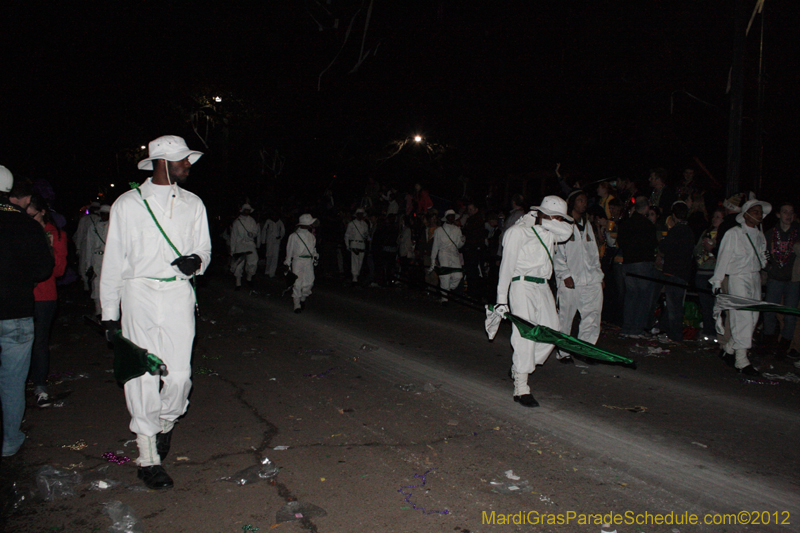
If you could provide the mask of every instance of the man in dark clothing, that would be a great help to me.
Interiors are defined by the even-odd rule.
[[[778,212],[778,224],[765,235],[770,260],[766,269],[768,274],[766,287],[765,302],[781,304],[787,307],[797,307],[800,297],[800,281],[792,281],[792,274],[796,257],[793,250],[795,243],[800,242],[800,224],[794,220],[795,214],[793,205],[787,201],[780,205]],[[777,323],[776,313],[764,313],[763,334],[770,341],[778,341],[778,356],[783,356],[788,350],[794,336],[796,317],[792,315],[784,315],[783,326],[779,336],[776,331]]]
[[[680,200],[672,205],[672,217],[675,223],[664,238],[659,242],[659,249],[664,256],[663,271],[665,281],[682,285],[686,285],[691,276],[693,252],[695,243],[694,234],[687,224],[688,214],[688,205]],[[675,285],[665,284],[667,337],[672,342],[682,342],[683,303],[686,289]]]
[[[666,170],[661,168],[652,169],[648,181],[652,189],[649,201],[650,205],[659,208],[661,213],[661,218],[666,218],[670,210],[673,203],[678,199],[676,193],[671,187],[667,186],[667,179],[668,174]]]
[[[640,196],[635,199],[635,209],[629,218],[621,223],[617,242],[623,256],[623,270],[625,274],[625,295],[623,326],[620,336],[624,338],[642,338],[647,319],[653,292],[653,281],[632,276],[632,274],[656,279],[657,273],[654,263],[657,244],[655,225],[647,219],[645,215],[649,207],[647,197]]]
[[[19,430],[25,408],[25,383],[29,370],[34,334],[34,287],[37,282],[47,279],[53,271],[54,261],[46,235],[41,225],[11,202],[8,195],[13,183],[13,176],[4,166],[0,166],[0,249],[4,250],[0,256],[0,400],[3,422],[2,457],[14,456],[25,441],[25,435]]]
[[[483,215],[474,203],[468,203],[467,208],[468,217],[462,227],[462,232],[466,240],[461,250],[464,258],[464,271],[466,275],[467,287],[467,294],[473,298],[480,300],[484,293],[484,281],[480,271],[480,264],[487,233],[485,228]]]

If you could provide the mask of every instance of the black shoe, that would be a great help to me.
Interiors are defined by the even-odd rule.
[[[786,355],[788,358],[794,361],[800,360],[800,352],[799,352],[795,349],[791,349]]]
[[[236,287],[235,285],[235,291],[240,291],[241,289],[241,285],[237,285]]]
[[[746,365],[748,366],[738,369],[737,369],[740,374],[742,374],[753,377],[760,377],[761,373],[756,370],[752,365]]]
[[[720,350],[720,352],[719,356],[725,364],[731,367],[734,367],[735,361],[735,356],[734,354],[730,354],[724,351],[725,350]]]
[[[161,465],[152,465],[154,466],[139,467],[138,472],[138,478],[142,480],[147,488],[154,490],[172,488],[174,484],[172,479]]]
[[[168,431],[170,432],[164,433],[158,433],[156,436],[156,449],[159,456],[162,462],[165,460],[170,450],[171,438],[173,430]]]
[[[558,359],[559,363],[566,365],[575,365],[575,361],[574,360],[571,356],[568,356]]]
[[[305,309],[305,301],[301,301],[300,304],[300,309],[303,310]]]
[[[296,314],[300,314],[302,312],[302,308],[296,308],[295,310],[294,308],[294,313]]]
[[[513,396],[514,401],[526,407],[531,407],[531,408],[539,406],[539,404],[530,393],[519,396]]]

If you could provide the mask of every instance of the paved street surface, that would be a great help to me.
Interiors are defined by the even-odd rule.
[[[290,297],[280,297],[281,283],[258,280],[257,293],[234,292],[232,279],[212,275],[198,290],[201,309],[193,362],[194,384],[189,411],[176,427],[166,468],[175,480],[175,489],[159,492],[143,490],[133,463],[109,463],[103,454],[137,457],[123,395],[110,372],[111,355],[103,338],[81,318],[92,309],[90,298],[76,287],[65,288],[52,340],[53,407],[36,408],[31,394],[23,428],[29,438],[20,453],[0,464],[6,532],[105,532],[112,524],[102,504],[116,500],[133,508],[144,531],[231,533],[247,531],[392,532],[575,532],[800,531],[800,466],[798,462],[800,384],[778,379],[744,380],[720,361],[714,350],[690,343],[654,357],[630,352],[656,346],[646,341],[619,341],[607,327],[599,345],[637,359],[637,370],[613,365],[561,365],[553,357],[532,376],[533,393],[542,406],[531,411],[511,399],[509,325],[505,323],[494,343],[486,341],[482,312],[453,303],[445,308],[419,289],[350,287],[322,278],[302,315],[292,314]],[[620,524],[604,528],[594,515],[672,515],[740,513],[767,525],[672,525]],[[68,495],[45,502],[35,474],[46,466],[82,476]],[[239,485],[223,478],[257,467],[264,456],[280,469],[275,477]],[[290,501],[323,509],[302,514],[282,522],[276,515]],[[764,353],[760,360],[769,373],[784,375],[795,368]],[[513,524],[519,512],[524,519],[570,517],[570,524]],[[90,491],[92,480],[116,486]],[[589,515],[590,524],[577,522],[582,515]]]

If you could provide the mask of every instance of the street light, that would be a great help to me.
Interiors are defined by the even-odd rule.
[[[418,135],[417,134],[414,138],[414,141],[418,143],[422,142],[422,136]]]
[[[111,182],[110,187],[114,188],[112,187],[115,187],[115,185],[116,184],[112,183]]]
[[[214,101],[219,103],[220,101],[221,103],[222,99],[220,96],[215,96],[214,99]]]
[[[145,145],[141,145],[140,148],[141,150],[145,150],[146,148],[146,146]]]

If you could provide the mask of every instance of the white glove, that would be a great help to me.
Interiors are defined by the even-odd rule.
[[[764,254],[765,262],[766,263],[770,262],[771,260],[771,255],[769,251],[770,250],[765,250]]]
[[[499,304],[494,307],[494,312],[499,315],[504,317],[506,313],[510,312],[509,306],[506,304]]]

